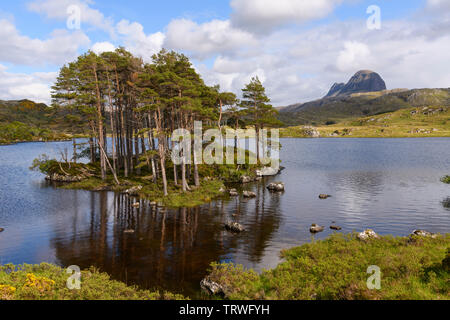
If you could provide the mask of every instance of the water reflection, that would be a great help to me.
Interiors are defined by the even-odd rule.
[[[234,253],[240,251],[240,258],[245,257],[252,262],[259,262],[273,234],[278,228],[281,218],[274,208],[278,207],[279,196],[267,197],[265,188],[259,185],[256,199],[245,201],[235,199],[218,201],[199,207],[191,208],[169,209],[153,207],[146,201],[140,201],[127,195],[108,192],[89,193],[90,209],[84,212],[79,209],[77,196],[73,196],[73,205],[68,205],[71,211],[66,217],[64,233],[59,232],[60,226],[58,222],[54,233],[60,235],[51,239],[51,245],[55,250],[55,256],[62,266],[78,265],[82,268],[95,266],[111,274],[115,279],[149,288],[158,288],[195,295],[198,290],[198,284],[212,261],[236,260]],[[223,224],[231,218],[245,225],[249,232],[238,235],[224,231]],[[140,208],[132,207],[136,200],[140,202]],[[125,230],[135,230],[126,234]]]
[[[449,233],[450,220],[449,207],[449,186],[440,182],[440,178],[450,170],[450,138],[421,139],[282,139],[281,157],[286,168],[281,175],[258,183],[240,187],[257,193],[257,198],[248,200],[240,197],[220,200],[195,208],[170,209],[154,208],[144,201],[137,209],[131,205],[138,200],[116,193],[57,189],[53,184],[45,182],[41,174],[27,170],[35,157],[43,153],[58,157],[57,149],[71,146],[70,142],[41,144],[35,143],[0,147],[0,226],[6,230],[0,234],[0,263],[31,264],[44,262],[56,263],[62,266],[77,265],[83,268],[94,266],[110,274],[116,279],[147,288],[157,287],[195,297],[199,289],[199,283],[212,261],[231,261],[259,271],[274,267],[280,262],[280,250],[312,241],[309,227],[313,222],[326,227],[324,231],[314,236],[314,240],[322,239],[334,232],[328,228],[333,221],[342,228],[342,232],[360,231],[370,227],[380,234],[407,235],[414,229],[423,229],[436,233]],[[233,219],[244,225],[247,231],[238,235],[225,232],[223,224]],[[264,186],[273,181],[284,181],[286,188],[285,193],[270,193]],[[317,198],[322,192],[333,196],[325,201]],[[132,228],[134,233],[124,233]]]

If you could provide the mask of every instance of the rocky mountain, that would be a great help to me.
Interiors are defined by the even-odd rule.
[[[335,83],[325,97],[331,97],[348,96],[355,93],[376,92],[386,90],[386,85],[384,81],[379,74],[369,70],[361,70],[356,73],[349,81],[347,84],[341,83]]]

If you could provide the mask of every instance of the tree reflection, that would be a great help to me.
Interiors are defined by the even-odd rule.
[[[79,208],[86,207],[86,202],[81,205],[76,197],[67,214],[73,218],[67,220],[67,235],[51,239],[58,261],[62,266],[78,265],[82,268],[94,266],[108,273],[115,279],[146,288],[159,288],[194,296],[199,288],[198,284],[207,272],[211,262],[245,256],[251,262],[260,262],[268,243],[279,226],[281,220],[278,208],[280,199],[280,195],[272,195],[261,184],[257,188],[257,198],[248,201],[232,199],[220,200],[198,207],[173,209],[157,208],[142,200],[138,209],[131,205],[138,200],[123,194],[116,194],[108,192],[89,193],[89,209],[84,211]],[[245,225],[248,231],[239,235],[227,233],[222,226],[231,218]],[[124,230],[134,230],[134,233],[125,233]],[[232,217],[236,212],[238,216]]]

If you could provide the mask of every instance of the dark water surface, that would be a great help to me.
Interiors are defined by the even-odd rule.
[[[326,231],[314,237],[323,238],[331,233],[328,226],[334,221],[343,228],[343,232],[359,231],[370,227],[380,234],[407,235],[415,228],[444,233],[450,232],[450,209],[444,206],[450,195],[450,186],[439,182],[440,177],[450,173],[450,138],[414,139],[282,139],[281,157],[285,168],[281,175],[243,188],[257,192],[257,198],[248,201],[236,198],[216,201],[197,208],[169,210],[150,208],[145,202],[140,210],[131,207],[132,200],[125,196],[107,192],[94,192],[57,189],[45,182],[42,175],[28,169],[34,158],[43,153],[56,156],[64,147],[71,149],[71,142],[31,143],[0,147],[0,226],[6,230],[0,234],[0,263],[30,263],[51,262],[66,267],[74,264],[84,268],[93,265],[109,273],[116,279],[145,288],[161,288],[194,296],[199,291],[199,283],[212,261],[232,261],[259,270],[273,267],[280,262],[279,253],[281,249],[299,245],[312,240],[308,228],[313,222],[327,227]],[[223,231],[223,222],[234,219],[246,226],[248,231],[237,236]],[[265,188],[268,182],[280,180],[285,183],[286,192],[282,194],[270,194]],[[332,194],[332,198],[325,200],[317,199],[320,193]],[[135,234],[124,234],[125,229],[136,229]]]

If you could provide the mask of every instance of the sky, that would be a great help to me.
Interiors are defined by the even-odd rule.
[[[243,87],[255,75],[261,79],[274,106],[283,106],[322,98],[334,82],[346,82],[357,70],[368,69],[378,72],[386,82],[388,88],[450,88],[450,0],[213,0],[146,0],[33,0],[11,1],[0,0],[0,100],[27,99],[47,103],[51,102],[51,87],[61,67],[89,49],[95,52],[111,51],[120,46],[150,62],[153,54],[164,48],[186,54],[208,85],[220,84],[222,90],[235,92],[239,96]]]

